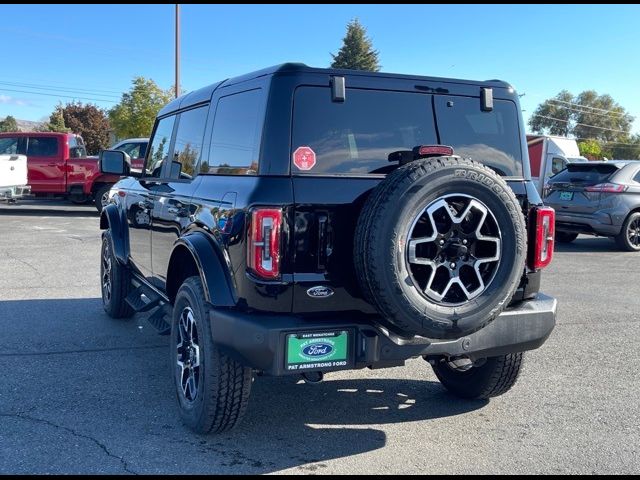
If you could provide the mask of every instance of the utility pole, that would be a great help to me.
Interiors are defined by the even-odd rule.
[[[180,5],[175,3],[175,95],[176,99],[179,95],[180,89],[180,23]]]

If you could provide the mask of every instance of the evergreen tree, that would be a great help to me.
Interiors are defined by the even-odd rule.
[[[0,132],[14,132],[18,131],[18,125],[16,119],[12,116],[7,116],[4,120],[0,121]]]
[[[333,60],[331,67],[334,68],[359,70],[376,71],[380,70],[378,51],[373,49],[372,42],[366,33],[365,27],[360,23],[358,19],[353,19],[347,26],[347,31],[343,41],[343,45],[337,54],[332,54]]]

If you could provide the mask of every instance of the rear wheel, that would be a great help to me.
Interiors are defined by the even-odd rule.
[[[620,234],[615,237],[617,243],[623,250],[630,251],[640,251],[640,212],[635,212],[628,216],[621,230]]]
[[[232,429],[240,422],[246,410],[252,383],[252,370],[235,361],[222,352],[212,340],[209,316],[211,307],[206,301],[200,277],[190,277],[183,284],[177,294],[174,306],[171,334],[171,361],[180,415],[185,424],[198,433],[217,433]]]
[[[473,366],[467,370],[462,370],[454,362],[443,360],[433,366],[434,372],[444,387],[452,393],[466,399],[487,399],[504,394],[514,386],[521,370],[523,361],[523,353],[515,353],[486,359],[484,363],[477,367]]]
[[[577,239],[578,235],[577,233],[576,233],[557,231],[555,235],[555,240],[560,243],[570,243]]]
[[[94,202],[95,206],[100,214],[105,206],[106,207],[109,201],[109,193],[112,185],[104,185],[97,189],[94,195]]]

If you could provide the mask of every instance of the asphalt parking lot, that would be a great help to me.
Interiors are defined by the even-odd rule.
[[[633,473],[640,471],[640,296],[638,292],[640,254],[618,252],[610,239],[581,237],[573,244],[557,248],[555,261],[544,275],[542,290],[560,299],[558,326],[549,341],[540,350],[529,353],[523,375],[511,392],[490,402],[463,402],[446,393],[423,360],[413,360],[404,368],[329,374],[320,386],[304,385],[291,378],[257,378],[246,419],[236,431],[219,436],[197,436],[182,426],[177,416],[169,374],[167,337],[158,336],[140,315],[129,321],[113,321],[102,311],[99,286],[100,233],[95,209],[62,203],[24,202],[17,206],[0,206],[0,473],[335,473],[352,474]]]

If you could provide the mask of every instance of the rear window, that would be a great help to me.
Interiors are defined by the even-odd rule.
[[[39,156],[43,157],[56,156],[58,152],[58,138],[54,137],[29,137],[27,148],[27,156]]]
[[[434,101],[440,137],[440,143],[454,147],[454,154],[478,161],[490,167],[501,175],[519,177],[523,176],[521,142],[517,109],[515,103],[507,100],[494,99],[493,111],[481,111],[479,98],[436,95]]]
[[[580,163],[578,164],[568,164],[567,168],[551,178],[548,183],[575,183],[588,184],[592,185],[606,181],[611,175],[620,169],[614,164],[604,164],[590,165],[587,163]]]
[[[354,174],[387,173],[398,164],[388,162],[389,154],[403,150],[410,150],[417,146],[439,144],[453,146],[455,154],[484,163],[502,175],[519,177],[523,176],[521,143],[518,114],[515,102],[495,99],[493,111],[482,112],[479,98],[436,95],[414,92],[348,89],[345,103],[332,102],[330,87],[301,87],[296,90],[294,102],[293,141],[293,153],[301,147],[306,154],[315,153],[316,162],[311,168],[307,162],[300,170],[292,157],[292,171],[297,174]]]
[[[20,141],[19,137],[4,137],[0,139],[0,155],[7,155],[24,154],[24,151],[20,151]]]
[[[418,145],[437,143],[431,100],[431,95],[417,93],[347,89],[345,103],[331,101],[331,90],[327,87],[301,87],[296,90],[294,103],[293,150],[303,147],[309,147],[316,155],[316,164],[308,170],[300,170],[294,165],[291,170],[295,173],[326,174],[355,174],[384,173],[397,164],[388,162],[389,153],[402,150],[409,150]]]

